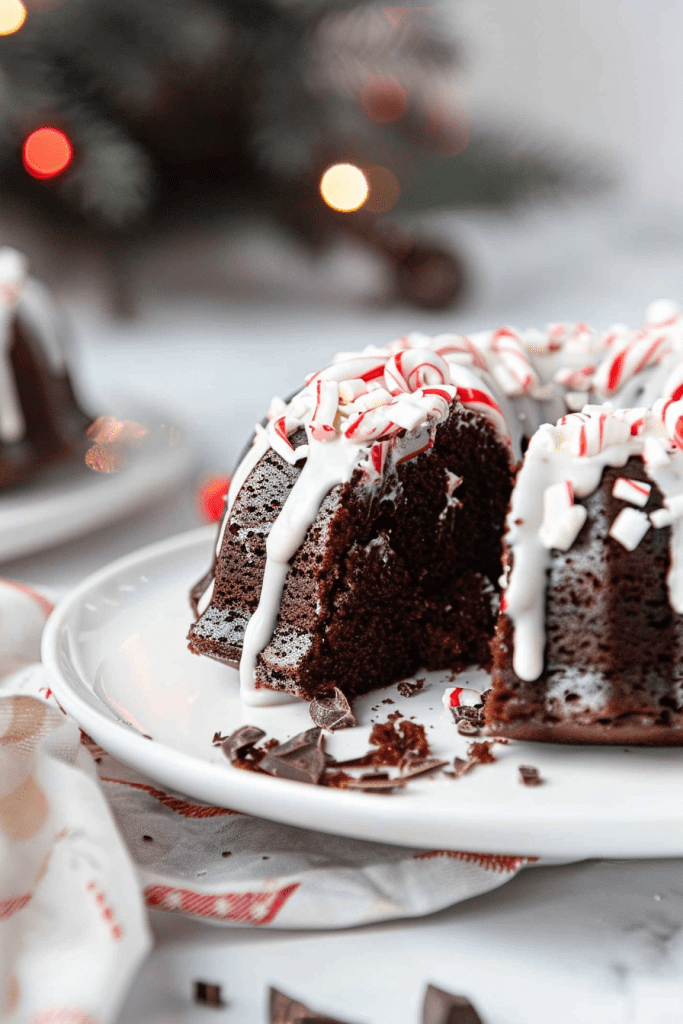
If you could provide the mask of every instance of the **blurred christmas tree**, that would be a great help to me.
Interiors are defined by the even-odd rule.
[[[393,262],[399,294],[421,305],[440,308],[457,299],[465,281],[461,260],[386,220],[388,211],[508,202],[539,191],[539,186],[567,187],[566,174],[535,156],[511,158],[505,144],[470,141],[464,119],[444,103],[442,84],[455,62],[455,52],[429,8],[379,5],[363,0],[28,0],[25,24],[0,38],[0,183],[4,194],[28,203],[63,230],[94,233],[116,253],[133,240],[183,223],[247,208],[264,211],[315,248],[344,232],[359,238]],[[361,170],[360,193],[320,195],[323,172],[340,163]]]

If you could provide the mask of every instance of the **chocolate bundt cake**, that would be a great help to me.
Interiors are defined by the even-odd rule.
[[[681,527],[683,508],[683,454],[677,439],[683,424],[683,400],[658,400],[652,412],[644,409],[617,411],[599,405],[565,417],[554,427],[545,424],[532,439],[513,492],[505,542],[505,590],[493,646],[495,664],[484,718],[494,735],[521,739],[573,743],[669,745],[683,744],[683,551]]]
[[[27,261],[20,253],[6,247],[0,249],[0,489],[30,478],[36,471],[81,449],[85,452],[85,431],[91,419],[79,408],[69,376],[64,353],[64,321],[44,287],[27,275]]]
[[[407,336],[382,348],[338,355],[332,366],[308,378],[305,387],[287,403],[276,399],[234,475],[211,569],[191,592],[197,618],[189,633],[190,649],[240,668],[242,698],[249,703],[269,703],[284,692],[308,699],[337,687],[349,696],[386,685],[423,667],[459,669],[472,662],[488,667],[494,622],[497,616],[503,522],[511,491],[513,465],[531,441],[530,468],[554,428],[547,426],[533,439],[537,427],[595,399],[621,407],[636,399],[651,404],[683,352],[683,327],[676,306],[655,302],[642,331],[618,326],[599,333],[581,323],[520,332],[508,327],[475,335]],[[511,716],[521,708],[499,684],[489,720],[500,728],[505,703]],[[630,414],[607,416],[611,431],[630,432]],[[573,504],[561,522],[578,527],[582,506]],[[580,422],[589,433],[594,418],[590,407]],[[505,639],[499,632],[495,657],[501,658]],[[521,476],[522,494],[532,472],[529,468]]]

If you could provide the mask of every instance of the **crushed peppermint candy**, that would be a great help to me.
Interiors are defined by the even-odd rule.
[[[651,485],[642,481],[629,479],[622,477],[618,477],[615,481],[612,492],[613,497],[627,502],[638,507],[642,508],[646,505],[651,492]]]
[[[620,543],[626,550],[631,551],[636,549],[650,528],[651,523],[647,515],[632,508],[624,508],[616,517],[609,530],[609,535]]]
[[[472,688],[456,687],[445,688],[442,698],[442,704],[447,710],[464,706],[469,707],[475,707],[483,704],[483,697],[481,692]]]
[[[574,505],[573,487],[569,480],[545,488],[543,497],[544,517],[539,536],[544,547],[567,551],[573,544],[587,518],[587,511],[583,505]]]
[[[671,525],[674,521],[674,517],[671,511],[666,508],[660,508],[650,513],[649,517],[652,525],[655,529],[663,528]]]

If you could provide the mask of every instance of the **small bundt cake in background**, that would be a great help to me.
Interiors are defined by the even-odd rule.
[[[0,489],[22,482],[44,467],[85,449],[85,431],[91,419],[79,408],[69,376],[64,352],[65,335],[63,318],[44,287],[27,275],[27,260],[14,249],[0,247]]]
[[[653,410],[612,410],[605,406],[586,407],[582,413],[565,416],[555,427],[543,425],[531,441],[514,488],[505,539],[505,590],[495,638],[492,688],[486,704],[485,719],[495,736],[568,743],[683,745],[683,451],[679,447],[683,422],[683,401],[668,398],[657,401]]]

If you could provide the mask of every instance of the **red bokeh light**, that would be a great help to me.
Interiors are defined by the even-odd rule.
[[[228,491],[230,483],[230,476],[217,476],[204,481],[199,487],[197,493],[197,504],[201,515],[208,523],[215,522],[221,519],[225,504],[225,497]]]
[[[71,163],[73,152],[71,144],[65,133],[55,127],[42,127],[32,132],[26,139],[23,145],[23,161],[25,169],[34,177],[41,179],[51,178],[63,172]]]
[[[405,113],[408,107],[409,99],[407,92],[400,82],[392,76],[379,76],[370,80],[364,87],[361,94],[361,107],[369,118],[377,123],[386,124],[399,120]]]

